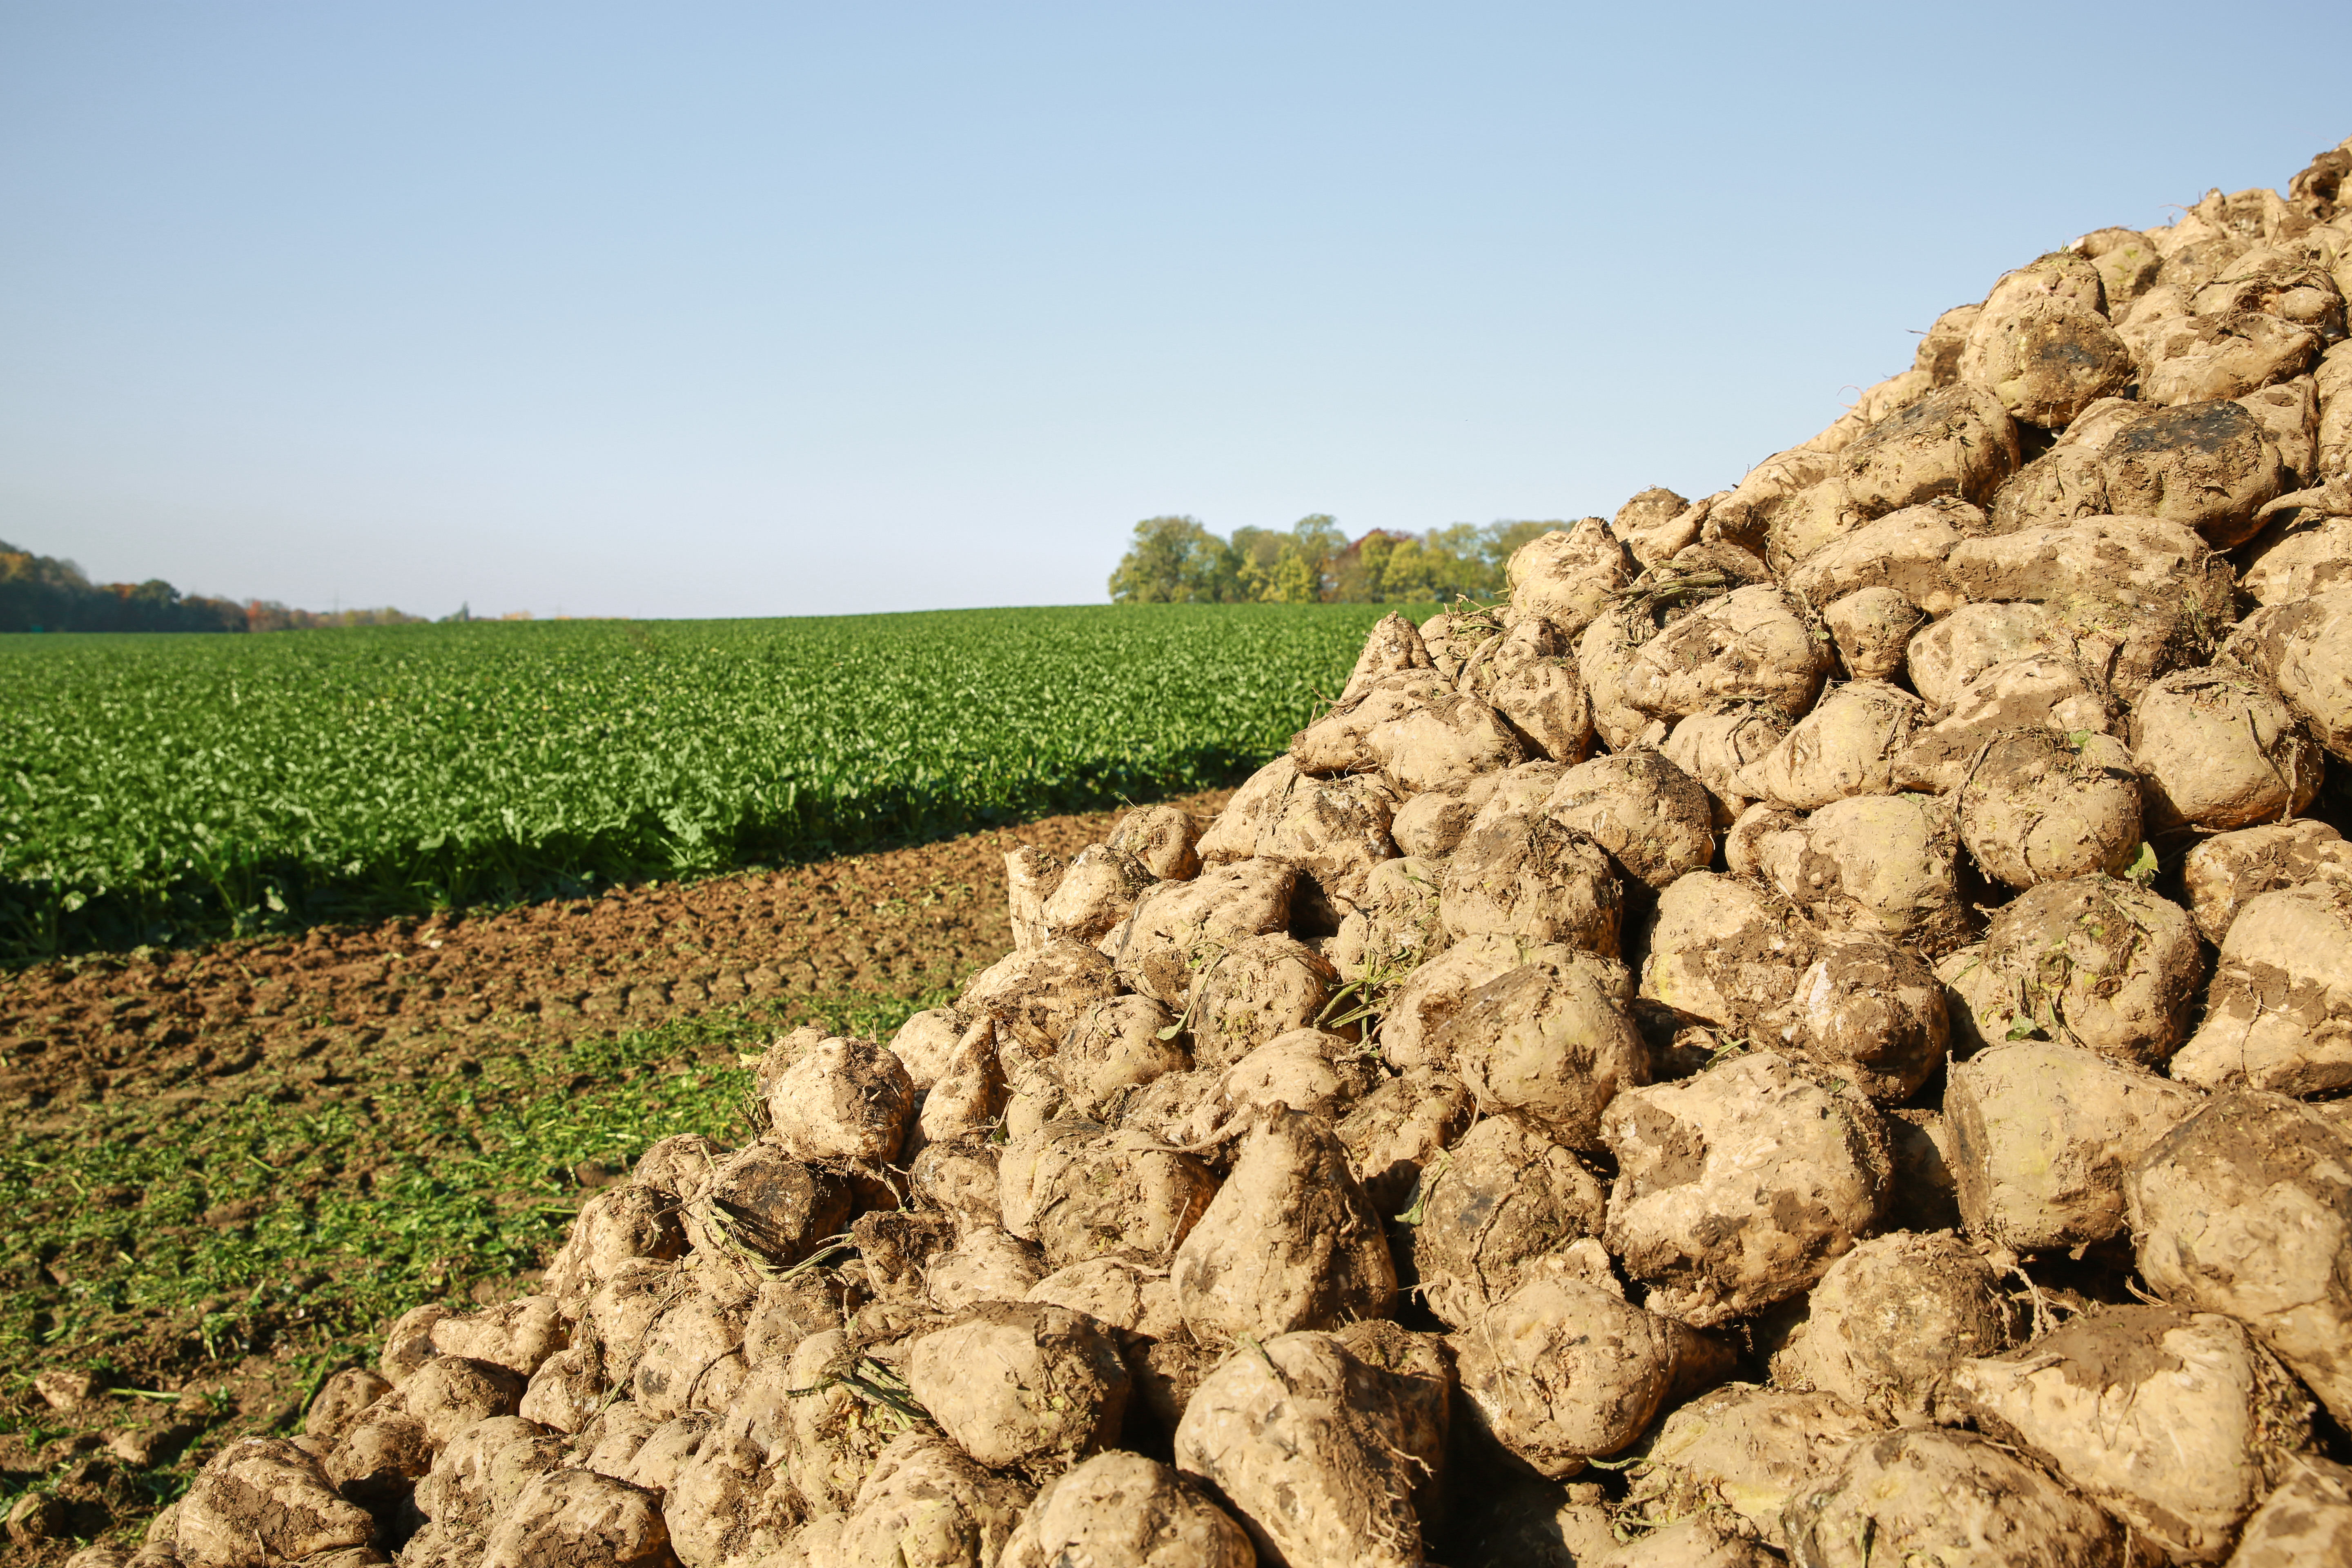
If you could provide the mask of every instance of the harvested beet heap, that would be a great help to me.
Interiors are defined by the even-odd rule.
[[[701,1568],[1200,1568],[1549,1564],[2319,1563],[2352,1560],[2352,858],[2327,759],[2352,763],[2352,142],[2275,193],[2212,194],[2168,229],[2095,232],[1937,320],[1916,361],[1823,433],[1696,503],[1657,489],[1518,552],[1509,604],[1379,626],[1339,699],[1207,825],[1150,806],[1067,864],[1025,850],[1010,868],[1018,949],[888,1043],[792,1036],[760,1068],[768,1133],[740,1152],[674,1138],[587,1205],[539,1295],[480,1313],[413,1312],[392,1328],[380,1368],[332,1378],[298,1440],[233,1446],[160,1522],[141,1563],[663,1564]]]

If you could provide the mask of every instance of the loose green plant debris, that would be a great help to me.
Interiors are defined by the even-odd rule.
[[[592,1189],[625,1174],[648,1143],[677,1131],[742,1140],[751,1074],[741,1059],[801,1021],[885,1038],[911,1013],[950,999],[943,989],[908,996],[850,994],[722,1009],[612,1037],[478,1058],[461,1049],[360,1082],[303,1081],[291,1072],[258,1067],[230,1089],[113,1098],[7,1136],[0,1147],[0,1195],[8,1258],[0,1306],[0,1426],[17,1453],[63,1449],[45,1469],[0,1468],[0,1509],[78,1461],[69,1436],[87,1424],[136,1422],[155,1432],[151,1462],[117,1468],[118,1510],[175,1496],[218,1438],[237,1431],[294,1427],[306,1397],[331,1369],[373,1363],[385,1322],[423,1301],[464,1302],[479,1282],[504,1283],[543,1262]],[[85,1412],[54,1413],[32,1390],[34,1375],[53,1369],[94,1372],[105,1394]],[[263,1365],[271,1395],[259,1403],[215,1389]]]
[[[1368,626],[1393,605],[1160,605],[717,622],[489,624],[363,628],[282,637],[0,637],[0,956],[13,959],[577,892],[611,881],[672,879],[856,849],[1229,782],[1273,754],[1343,680]]]

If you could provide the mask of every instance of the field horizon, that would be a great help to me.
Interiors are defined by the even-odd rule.
[[[782,865],[1231,784],[1274,754],[1342,682],[1369,626],[1397,605],[1032,606],[747,619],[495,621],[321,629],[287,637],[140,632],[0,637],[0,745],[15,765],[0,780],[0,963],[13,967],[66,952],[158,947],[313,925],[588,894],[610,886]]]

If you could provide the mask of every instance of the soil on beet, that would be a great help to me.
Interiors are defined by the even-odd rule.
[[[0,1250],[0,1510],[34,1489],[68,1502],[70,1537],[12,1555],[60,1561],[78,1539],[131,1539],[224,1440],[247,1432],[296,1430],[310,1392],[335,1367],[366,1361],[387,1317],[424,1300],[489,1301],[525,1289],[586,1193],[623,1175],[643,1143],[674,1130],[740,1134],[741,1054],[803,1021],[881,1035],[1009,950],[1003,855],[1024,843],[1066,855],[1107,836],[1117,814],[1097,812],[772,872],[615,889],[600,898],[222,943],[194,951],[68,959],[0,977],[0,1203],[9,1246]],[[92,1375],[93,1392],[59,1403],[60,1382],[39,1374]],[[1205,818],[1229,796],[1220,790],[1178,802]]]

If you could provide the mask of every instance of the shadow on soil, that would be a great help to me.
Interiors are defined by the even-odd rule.
[[[593,896],[617,885],[694,879],[918,845],[1048,816],[1154,802],[1238,784],[1267,759],[1220,750],[1204,750],[1145,767],[1113,762],[980,805],[945,787],[896,788],[808,805],[786,817],[725,826],[677,822],[652,809],[592,832],[536,837],[496,837],[424,843],[397,859],[332,866],[230,847],[215,851],[168,884],[134,888],[84,888],[52,879],[0,879],[0,970],[19,969],[72,953],[181,947],[232,937],[299,932],[312,927]]]

